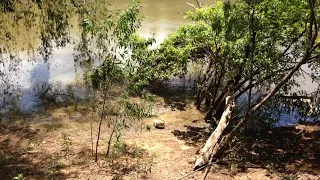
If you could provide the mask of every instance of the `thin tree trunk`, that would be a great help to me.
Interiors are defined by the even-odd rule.
[[[222,92],[217,99],[218,100],[214,100],[210,108],[209,109],[208,113],[206,114],[205,118],[206,122],[208,120],[212,120],[213,114],[215,110],[217,115],[217,113],[218,109],[221,109],[221,113],[219,112],[218,112],[220,115],[222,115],[225,105],[224,101],[225,97],[225,93],[227,92]],[[219,117],[216,115],[214,116],[219,119],[220,119],[221,116]]]
[[[105,109],[106,99],[107,91],[105,86],[104,90],[103,105],[102,109],[101,116],[98,129],[98,134],[97,136],[96,147],[95,162],[97,162],[98,158],[98,149],[100,137],[101,129],[102,121],[106,118],[104,117],[105,115],[105,111],[104,113]]]
[[[251,3],[251,4],[253,10],[251,15],[250,24],[250,29],[252,37],[251,38],[251,45],[250,62],[250,72],[249,87],[252,87],[249,90],[248,98],[247,109],[245,113],[245,118],[249,118],[247,116],[249,115],[249,111],[251,107],[251,100],[252,92],[253,74],[254,56],[255,47],[256,41],[256,33],[254,27],[254,23],[255,23],[254,19],[255,13],[255,0],[252,0]]]
[[[110,149],[113,136],[117,126],[118,120],[116,116],[116,121],[113,128],[108,141],[107,151],[106,156],[109,156],[110,152]]]
[[[92,113],[92,117],[90,122],[90,126],[91,140],[91,148],[92,156],[94,156],[94,149],[93,134],[93,122],[94,116],[95,104],[96,90],[94,90],[94,94],[93,97],[94,99]]]

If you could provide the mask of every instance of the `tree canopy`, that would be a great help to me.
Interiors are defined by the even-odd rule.
[[[308,59],[302,63],[314,71],[310,74],[314,81],[319,82],[319,77],[315,72],[319,71],[319,40],[317,23],[319,22],[319,2],[313,2],[314,6],[311,12],[309,1],[293,1],[289,0],[283,1],[263,0],[265,1],[238,1],[234,4],[218,2],[211,6],[197,9],[195,13],[191,12],[187,13],[186,18],[194,21],[193,24],[181,27],[178,31],[170,36],[160,47],[159,52],[168,68],[173,68],[178,64],[185,69],[191,63],[200,64],[197,91],[197,104],[198,108],[204,107],[209,110],[206,119],[210,119],[214,118],[219,119],[224,109],[223,104],[228,89],[231,88],[237,98],[247,94],[253,88],[255,93],[266,94],[300,61],[304,58],[308,47],[312,42],[312,47],[308,52]],[[275,97],[292,96],[306,96],[308,92],[295,90],[299,85],[297,77],[305,74],[304,70],[300,67],[298,71],[278,90]],[[312,35],[315,39],[309,39]],[[314,22],[310,19],[315,18]]]

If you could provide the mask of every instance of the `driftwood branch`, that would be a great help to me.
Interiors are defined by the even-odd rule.
[[[208,139],[203,147],[200,151],[200,153],[197,158],[195,164],[194,169],[197,169],[202,166],[208,163],[210,157],[212,153],[212,151],[214,147],[217,143],[221,136],[224,130],[227,126],[228,125],[231,118],[232,111],[235,105],[235,101],[233,96],[227,96],[226,100],[226,104],[227,108],[225,110],[218,125],[215,130]]]
[[[204,0],[197,0],[197,3],[200,8],[202,8],[204,3]]]
[[[204,0],[196,0],[198,7],[198,8],[202,8],[205,2]],[[187,1],[188,0],[183,0],[186,4],[194,8],[195,9],[197,9],[197,7],[193,4]]]
[[[194,8],[195,10],[196,8],[196,6],[191,3],[190,3],[186,0],[184,0],[185,3],[190,6]]]

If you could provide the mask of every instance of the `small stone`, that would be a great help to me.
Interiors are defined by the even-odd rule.
[[[154,120],[154,127],[158,129],[165,129],[165,121],[163,120]]]

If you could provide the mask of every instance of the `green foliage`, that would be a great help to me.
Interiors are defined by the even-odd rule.
[[[197,105],[199,109],[203,104],[206,109],[212,109],[208,113],[214,112],[221,100],[219,97],[224,95],[230,87],[235,92],[236,98],[247,93],[252,87],[248,86],[251,72],[252,72],[253,88],[256,93],[266,93],[270,91],[270,87],[278,83],[289,70],[296,64],[298,60],[303,58],[308,41],[308,25],[310,17],[310,12],[309,5],[307,0],[286,0],[282,1],[272,0],[264,0],[258,1],[254,4],[249,1],[242,0],[232,4],[228,3],[218,2],[213,6],[197,9],[196,12],[188,12],[185,18],[193,20],[193,24],[180,27],[178,31],[170,35],[161,45],[155,56],[159,63],[158,67],[164,71],[172,72],[176,75],[185,74],[188,70],[189,64],[196,64],[200,65],[197,88]],[[295,88],[299,86],[296,77],[302,74],[298,72],[279,90],[278,95],[297,93],[295,94],[305,95],[303,91],[295,92]],[[310,61],[309,66],[315,72],[319,71],[319,67]],[[311,52],[311,57],[317,57],[318,48]],[[319,12],[319,1],[315,5],[315,11]],[[315,16],[319,21],[319,13]]]
[[[128,155],[133,158],[138,158],[142,156],[145,151],[145,150],[141,148],[136,145],[130,146],[123,142],[119,141],[117,141],[112,147],[110,156],[111,160],[112,160],[119,156],[124,155]]]
[[[1,166],[5,166],[9,164],[10,164],[10,159],[8,157],[2,156],[0,158],[0,168]]]
[[[11,62],[19,60],[16,52],[26,50],[31,50],[37,48],[30,43],[21,44],[20,39],[20,34],[28,33],[27,38],[33,38],[28,35],[34,36],[42,41],[38,52],[43,56],[45,60],[48,60],[54,46],[63,47],[70,42],[69,31],[70,26],[69,19],[73,14],[77,7],[75,7],[72,0],[42,1],[5,0],[0,3],[1,10],[0,13],[0,32],[6,36],[0,36],[0,41],[2,45],[0,53],[2,54],[9,53]]]
[[[208,8],[204,8],[198,9],[195,14],[191,12],[187,13],[186,18],[195,21],[194,24],[181,27],[177,32],[173,34],[161,45],[160,52],[162,54],[169,60],[179,59],[184,67],[191,61],[198,62],[205,61],[206,56],[208,58],[216,53],[222,56],[228,60],[228,64],[234,66],[243,61],[243,57],[239,56],[244,54],[236,51],[244,51],[246,41],[244,37],[247,32],[239,33],[240,29],[244,29],[247,25],[245,14],[248,7],[243,4],[236,4],[233,11],[237,11],[237,13],[232,12],[228,12],[228,17],[225,11],[232,11],[230,10],[225,10],[224,4],[221,2],[217,2],[216,5]],[[232,67],[229,68],[230,72],[232,74]]]
[[[134,92],[141,90],[144,86],[149,84],[152,80],[159,78],[161,75],[154,67],[155,67],[155,63],[153,60],[153,58],[155,51],[148,48],[155,42],[155,38],[151,38],[145,39],[140,37],[136,35],[135,35],[131,37],[130,41],[130,47],[131,55],[126,59],[125,70],[126,78],[127,76],[129,80],[128,89],[129,91]]]
[[[82,39],[78,45],[77,62],[85,61],[94,57],[98,57],[103,63],[97,67],[93,67],[87,72],[86,77],[89,82],[91,81],[91,86],[95,89],[101,89],[101,85],[107,81],[110,83],[117,82],[122,79],[128,84],[128,89],[134,91],[139,90],[148,83],[154,74],[150,68],[152,52],[154,51],[147,49],[156,41],[152,38],[146,39],[139,37],[136,33],[137,29],[141,26],[141,18],[139,15],[140,4],[133,2],[126,10],[115,12],[107,12],[102,14],[98,14],[100,19],[104,19],[103,22],[100,22],[90,16],[83,20],[82,27],[83,34]],[[84,49],[88,49],[85,51],[81,51]]]
[[[218,2],[212,7],[197,9],[196,13],[188,12],[186,18],[196,22],[193,24],[182,27],[175,33],[168,38],[162,45],[160,49],[163,50],[163,55],[167,55],[169,60],[174,58],[179,59],[190,60],[197,55],[196,49],[208,46],[213,52],[228,60],[227,64],[231,67],[228,72],[232,73],[232,67],[238,67],[242,62],[246,62],[248,58],[247,54],[251,36],[249,32],[249,16],[252,9],[245,1],[240,1],[232,5],[226,5],[222,2]],[[288,60],[294,60],[294,59],[287,56],[278,58],[282,52],[279,48],[288,44],[304,30],[308,15],[308,5],[306,1],[282,1],[280,4],[278,1],[266,0],[256,5],[255,9],[256,13],[256,22],[255,26],[257,33],[255,61],[257,68],[260,68],[264,74],[271,70],[288,67]],[[203,53],[207,56],[210,56],[210,51]],[[203,56],[199,56],[196,60],[202,60]],[[280,58],[290,58],[286,61]],[[301,51],[301,49],[295,49],[291,49],[297,51]],[[301,9],[301,11],[296,11],[296,9]]]
[[[154,102],[157,97],[157,96],[145,90],[143,90],[141,94],[141,97],[147,101],[152,102]]]
[[[12,179],[14,180],[24,180],[25,178],[23,174],[22,173],[17,176]]]
[[[111,155],[109,156],[114,157],[115,157],[119,155],[119,154],[123,154],[127,151],[128,145],[122,142],[117,142],[112,146]]]
[[[143,101],[140,103],[130,102],[129,95],[130,94],[124,93],[122,97],[125,109],[125,113],[129,116],[134,118],[135,119],[140,120],[145,117],[151,117],[152,115],[152,106],[150,103]]]
[[[75,61],[77,66],[89,68],[86,72],[87,85],[91,86],[95,89],[99,89],[104,88],[114,82],[122,83],[123,78],[127,80],[128,88],[132,91],[140,90],[152,80],[161,75],[159,71],[155,73],[149,68],[152,63],[152,59],[150,57],[154,54],[153,50],[147,49],[155,42],[154,38],[145,39],[136,35],[136,31],[141,25],[141,21],[142,17],[139,13],[140,7],[139,3],[134,1],[128,6],[126,10],[109,10],[111,6],[109,2],[102,0],[94,0],[78,1],[68,0],[46,1],[15,1],[7,0],[0,3],[1,10],[0,13],[0,34],[5,35],[0,37],[0,50],[1,60],[0,77],[4,82],[0,86],[3,91],[0,95],[2,100],[7,102],[11,102],[9,97],[13,89],[17,89],[17,85],[11,83],[9,72],[19,70],[20,56],[20,51],[26,50],[31,54],[35,54],[40,53],[47,62],[54,48],[59,47],[64,47],[69,43],[75,43]],[[75,24],[71,23],[76,18],[78,18],[81,35],[79,41],[75,40],[70,37],[70,30]],[[21,34],[27,34],[28,40],[26,44],[21,44]],[[33,39],[40,39],[40,46],[34,46]],[[94,66],[93,63],[98,61],[102,64],[98,67]],[[4,64],[9,64],[9,70]]]
[[[284,173],[280,174],[280,176],[281,180],[295,180],[299,179],[297,175],[295,174],[287,174]]]

